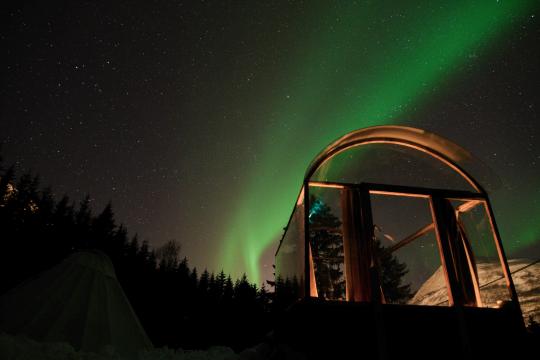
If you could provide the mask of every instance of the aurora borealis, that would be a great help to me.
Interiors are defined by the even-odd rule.
[[[293,99],[277,106],[291,127],[274,127],[264,142],[262,161],[271,172],[264,174],[258,167],[254,171],[224,242],[225,266],[232,269],[237,259],[236,249],[244,249],[245,268],[254,276],[259,277],[259,257],[268,246],[278,238],[299,190],[305,170],[314,155],[339,136],[358,128],[389,123],[406,123],[412,108],[420,106],[433,89],[443,85],[468,60],[471,53],[481,56],[482,51],[506,31],[510,24],[509,13],[516,16],[529,10],[525,3],[507,2],[502,4],[486,3],[465,3],[459,7],[447,8],[434,1],[430,6],[419,9],[408,7],[388,10],[387,21],[380,21],[386,18],[375,5],[361,5],[349,3],[341,8],[318,12],[319,22],[332,29],[318,33],[313,40],[313,48],[307,50],[308,58],[298,67],[299,84],[292,83],[290,94]],[[260,189],[280,188],[280,194],[268,194]],[[532,241],[538,234],[523,237]],[[274,139],[279,139],[279,147]]]
[[[13,4],[6,12],[10,19],[2,26],[2,43],[7,52],[2,95],[2,153],[6,160],[40,173],[43,181],[78,202],[88,191],[97,210],[111,200],[115,211],[130,229],[156,247],[174,237],[193,266],[218,271],[222,268],[236,276],[245,271],[257,284],[271,275],[272,256],[299,191],[303,175],[311,159],[332,140],[352,130],[379,124],[406,124],[438,133],[471,151],[498,174],[503,185],[491,195],[506,248],[513,255],[528,251],[540,256],[540,192],[540,154],[538,117],[540,72],[538,7],[534,1],[500,1],[298,2],[185,2],[96,4],[83,2],[36,6]]]

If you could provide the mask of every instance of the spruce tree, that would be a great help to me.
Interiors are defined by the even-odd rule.
[[[91,242],[92,242],[91,246],[96,247],[101,250],[105,251],[109,256],[112,252],[112,240],[116,227],[114,216],[111,203],[109,202],[101,213],[92,221],[91,226],[91,233],[92,237]]]
[[[194,267],[190,274],[189,279],[189,283],[191,288],[191,292],[195,292],[198,286],[198,272],[196,267]]]
[[[227,277],[222,269],[216,279],[216,284],[221,298],[223,295],[223,293]]]
[[[207,269],[205,269],[201,275],[199,281],[198,288],[201,294],[201,295],[205,296],[208,290],[210,275]]]
[[[385,300],[386,303],[405,303],[412,297],[410,286],[410,284],[403,284],[403,278],[408,272],[406,264],[399,261],[397,257],[391,253],[384,247],[382,245],[380,240],[374,235],[374,250],[379,270],[379,277]]]
[[[223,302],[227,304],[228,304],[232,301],[234,294],[234,285],[231,276],[229,275],[226,280],[224,285],[223,292]]]
[[[331,208],[319,199],[312,196],[310,198],[310,211],[309,215],[310,229],[310,241],[316,278],[318,293],[319,297],[326,299],[344,299],[345,295],[345,280],[343,274],[343,242],[340,230],[341,222],[332,212]]]

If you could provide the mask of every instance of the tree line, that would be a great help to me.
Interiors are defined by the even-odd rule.
[[[95,249],[103,251],[111,258],[119,281],[147,333],[155,346],[181,347],[186,349],[203,348],[213,345],[229,346],[237,350],[259,343],[272,328],[273,292],[268,292],[264,285],[259,287],[249,282],[245,274],[239,279],[234,279],[222,271],[216,274],[190,266],[187,257],[181,257],[180,244],[173,240],[156,249],[152,248],[147,240],[141,241],[136,234],[130,237],[127,227],[116,220],[111,202],[100,212],[94,213],[91,197],[87,196],[77,204],[66,196],[56,199],[51,187],[41,187],[39,177],[28,173],[17,176],[15,166],[6,167],[0,158],[0,276],[0,295],[23,281],[58,263],[73,252],[85,249]]]

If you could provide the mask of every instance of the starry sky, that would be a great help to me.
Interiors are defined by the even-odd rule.
[[[3,49],[0,130],[3,157],[9,163],[16,163],[20,172],[29,170],[40,174],[44,186],[50,184],[58,196],[65,194],[78,203],[88,192],[98,212],[111,200],[117,219],[156,247],[173,238],[180,242],[191,265],[215,271],[224,270],[237,276],[244,272],[256,283],[271,276],[273,255],[300,188],[303,174],[312,158],[331,141],[349,131],[371,125],[398,124],[419,127],[445,136],[472,152],[498,175],[502,186],[490,193],[506,250],[512,256],[540,257],[540,125],[539,121],[540,47],[539,5],[534,1],[291,1],[145,1],[84,2],[74,0],[2,4],[1,43]]]

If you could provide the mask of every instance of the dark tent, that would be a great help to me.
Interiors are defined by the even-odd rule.
[[[140,323],[116,277],[112,262],[105,254],[95,251],[86,251],[73,254],[56,266],[23,283],[0,297],[0,331],[16,335],[24,335],[35,340],[46,342],[68,342],[76,349],[91,352],[100,352],[106,347],[112,347],[118,353],[124,355],[134,354],[141,350],[153,348],[151,343]]]

